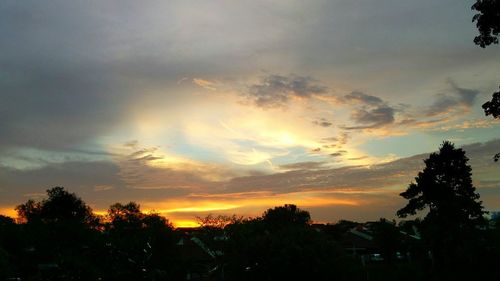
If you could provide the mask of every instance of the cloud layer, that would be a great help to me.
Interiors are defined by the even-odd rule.
[[[273,108],[286,106],[291,99],[305,99],[310,98],[315,95],[322,95],[327,94],[328,90],[325,86],[317,85],[314,80],[310,77],[292,75],[288,76],[274,75],[270,75],[263,78],[262,79],[259,84],[255,84],[250,86],[247,94],[248,98],[254,102],[256,106],[267,108]]]
[[[272,203],[299,200],[327,219],[327,210],[353,211],[352,206],[373,206],[391,192],[371,190],[405,180],[412,172],[390,171],[389,162],[405,166],[407,157],[431,151],[444,139],[451,139],[458,144],[485,143],[497,138],[498,121],[486,118],[478,104],[488,99],[498,85],[500,49],[479,50],[472,42],[475,33],[469,4],[452,1],[351,1],[177,1],[141,3],[127,0],[117,3],[105,0],[97,2],[29,1],[4,1],[0,9],[0,74],[0,205],[11,206],[54,185],[65,185],[89,200],[98,209],[105,209],[112,201],[137,200],[150,209],[160,208],[174,214],[193,214],[192,203],[207,209],[240,210],[254,215],[255,211]],[[479,172],[478,185],[494,187],[497,179],[488,172]],[[497,195],[492,190],[487,200],[494,201]],[[487,166],[476,171],[490,171]]]

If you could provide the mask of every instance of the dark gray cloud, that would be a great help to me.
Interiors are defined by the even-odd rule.
[[[356,91],[344,96],[343,99],[348,102],[352,102],[364,104],[373,105],[378,105],[383,103],[383,100],[378,97],[369,95],[363,93],[358,91]]]
[[[382,127],[394,123],[396,110],[378,97],[365,94],[361,92],[353,92],[344,96],[340,100],[355,106],[351,114],[351,120],[358,124],[355,126],[344,126],[341,128],[348,130],[369,129]]]
[[[322,95],[327,94],[328,89],[324,86],[318,85],[315,80],[310,77],[291,75],[287,76],[275,75],[270,75],[263,78],[259,84],[251,85],[247,94],[245,95],[258,106],[265,108],[273,108],[286,106],[291,97],[305,98],[309,98],[314,95]]]
[[[22,203],[34,194],[44,193],[46,189],[56,186],[64,186],[70,189],[86,199],[93,201],[97,200],[99,196],[104,194],[94,194],[95,186],[106,187],[113,189],[113,193],[119,193],[119,190],[124,190],[124,183],[118,176],[119,168],[115,163],[104,161],[97,162],[71,162],[50,164],[40,168],[32,169],[17,169],[0,165],[0,205],[16,205]],[[117,200],[119,199],[107,198],[107,200]]]
[[[120,120],[122,111],[130,93],[120,81],[114,63],[103,57],[108,49],[104,47],[106,30],[102,20],[97,19],[87,6],[76,3],[69,5],[55,1],[49,5],[40,1],[14,2],[4,3],[0,9],[0,36],[7,39],[0,44],[0,63],[1,67],[0,92],[0,130],[2,134],[0,141],[0,149],[9,146],[21,146],[52,150],[66,150],[86,143],[96,136],[112,129]]]
[[[6,166],[0,164],[0,206],[10,206],[19,204],[31,197],[44,193],[46,189],[56,186],[63,186],[76,193],[93,206],[103,210],[115,202],[142,201],[154,201],[171,198],[173,196],[186,196],[190,193],[209,187],[214,188],[212,183],[201,178],[196,172],[154,167],[145,164],[149,161],[162,158],[152,155],[153,150],[141,150],[140,152],[118,157],[112,161],[67,161],[63,163],[46,163],[42,167],[30,169],[18,169]]]
[[[210,75],[216,68],[214,62],[219,62],[223,52],[225,58],[231,55],[223,51],[218,57],[213,54],[204,56],[204,49],[194,51],[198,56],[185,55],[193,49],[183,48],[182,43],[194,48],[194,44],[176,41],[182,34],[171,24],[167,24],[178,3],[172,3],[173,9],[166,9],[162,3],[139,4],[132,1],[125,1],[118,6],[107,0],[98,3],[58,1],[28,1],[7,1],[0,6],[0,36],[5,39],[0,45],[0,151],[13,147],[27,147],[50,151],[73,150],[85,145],[95,145],[95,139],[111,132],[116,128],[128,122],[131,107],[138,101],[169,97],[172,104],[183,101],[176,95],[177,91],[168,90],[182,77],[193,74],[194,70]],[[160,94],[149,94],[159,88],[163,89]],[[225,64],[225,68],[238,67],[233,64]]]
[[[429,117],[445,114],[459,110],[468,110],[474,105],[476,98],[480,93],[479,90],[463,88],[459,87],[453,80],[449,79],[448,81],[450,88],[449,93],[445,94],[441,93],[436,95],[436,99],[432,105],[426,110],[426,115]]]
[[[321,119],[312,121],[313,124],[319,126],[324,127],[328,127],[332,126],[332,123],[328,121],[328,120],[324,118],[319,118]]]
[[[377,107],[370,109],[363,108],[355,110],[351,115],[351,119],[358,124],[363,124],[359,126],[349,126],[344,128],[349,130],[362,129],[378,128],[387,125],[392,124],[395,120],[394,116],[395,112],[394,108],[387,106],[377,106]]]

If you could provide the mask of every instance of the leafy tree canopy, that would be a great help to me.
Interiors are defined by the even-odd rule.
[[[40,202],[29,199],[27,202],[16,207],[19,217],[29,223],[32,222],[41,221],[45,223],[57,223],[61,222],[68,223],[73,223],[90,224],[94,223],[96,219],[92,212],[92,209],[86,205],[84,201],[75,194],[67,191],[62,187],[56,187],[47,190],[48,198]]]
[[[484,110],[486,116],[491,115],[496,119],[500,119],[500,91],[496,92],[494,92],[492,96],[492,100],[487,102],[482,105],[482,107]],[[498,153],[494,155],[494,161],[497,162],[500,158],[500,153]]]
[[[492,115],[493,118],[498,119],[500,118],[500,91],[496,92],[494,92],[492,96],[492,100],[487,102],[482,105],[482,107],[484,110],[486,116],[491,115]]]
[[[307,225],[311,223],[311,218],[309,212],[302,210],[295,205],[291,204],[286,204],[283,206],[275,207],[264,212],[263,216],[263,220],[271,225],[280,226],[288,225],[289,226],[302,226]]]
[[[498,44],[499,40],[500,32],[500,0],[477,0],[475,4],[471,8],[479,13],[475,14],[472,21],[475,22],[477,27],[480,34],[474,38],[474,43],[484,48],[489,45],[494,44]]]

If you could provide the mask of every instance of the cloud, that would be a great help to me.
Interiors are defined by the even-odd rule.
[[[355,91],[343,97],[343,99],[347,102],[364,104],[365,105],[378,105],[383,103],[383,100],[378,97],[364,94],[364,93],[357,91]]]
[[[342,156],[348,152],[345,150],[340,150],[338,151],[337,151],[333,153],[329,154],[330,156],[334,157],[338,157]]]
[[[323,95],[327,94],[328,89],[327,87],[315,84],[315,80],[310,77],[291,75],[287,76],[275,75],[269,75],[262,79],[259,84],[255,84],[250,86],[246,97],[250,99],[256,106],[264,108],[271,108],[284,107],[293,98],[305,99],[310,98],[315,95]]]
[[[224,184],[224,190],[230,190],[233,192],[256,191],[272,191],[277,193],[297,191],[313,189],[318,190],[326,189],[331,190],[353,189],[358,190],[366,190],[384,188],[388,188],[393,190],[397,187],[401,190],[406,187],[423,167],[423,160],[429,156],[429,153],[425,153],[395,160],[385,163],[372,165],[350,166],[338,168],[316,169],[309,170],[307,165],[302,169],[267,175],[260,175],[235,178]],[[489,142],[465,145],[463,148],[467,153],[475,175],[480,175],[497,178],[493,173],[499,168],[492,166],[491,157],[495,152],[500,144],[500,140],[498,139]],[[341,155],[342,151],[337,152]]]
[[[118,175],[119,171],[119,167],[114,163],[107,161],[99,161],[97,162],[75,162],[55,163],[34,169],[18,169],[0,165],[0,204],[9,204],[16,205],[21,203],[27,199],[22,195],[29,194],[40,193],[47,189],[56,186],[65,186],[87,199],[91,199],[94,203],[97,197],[92,195],[95,189],[104,191],[112,189],[106,187],[113,187],[120,191],[124,187],[124,183]]]
[[[277,167],[281,170],[309,170],[318,169],[325,168],[323,167],[327,164],[324,162],[299,162],[297,163],[296,163],[280,165]]]
[[[350,130],[376,128],[393,123],[395,119],[394,117],[395,111],[392,107],[386,106],[379,106],[381,107],[376,107],[372,109],[363,109],[365,108],[355,110],[351,116],[352,120],[359,124],[366,124],[366,125],[346,127],[343,128]]]
[[[124,150],[117,150],[118,156],[113,157],[114,161],[119,168],[118,174],[120,178],[128,188],[148,190],[159,189],[183,189],[196,190],[201,188],[212,187],[212,182],[223,180],[234,175],[226,168],[220,165],[212,164],[206,164],[169,155],[165,152],[161,151],[158,147],[140,147],[138,145],[133,147],[124,146]]]
[[[422,160],[428,157],[428,153],[416,155],[380,164],[351,166],[333,169],[323,162],[304,162],[282,165],[278,168],[285,171],[266,175],[234,176],[229,180],[209,181],[201,176],[209,170],[203,171],[184,166],[179,171],[163,166],[155,166],[141,154],[157,156],[158,149],[139,149],[139,154],[132,150],[121,161],[126,163],[115,163],[107,161],[93,162],[70,162],[62,164],[52,164],[42,168],[21,170],[2,166],[0,170],[0,208],[12,207],[27,200],[27,196],[34,196],[55,185],[63,185],[80,196],[96,210],[104,210],[116,202],[137,201],[146,210],[154,210],[162,212],[170,219],[190,219],[208,212],[226,211],[230,213],[257,215],[262,211],[278,204],[291,203],[311,207],[335,208],[339,205],[352,207],[344,210],[347,215],[352,211],[364,210],[366,216],[375,212],[380,216],[380,204],[386,204],[388,213],[393,212],[403,200],[397,195],[407,187],[424,165]],[[491,160],[492,153],[496,152],[500,143],[500,139],[484,143],[476,143],[463,146],[469,158],[474,172],[473,179],[479,193],[483,195],[486,189],[491,193],[498,189],[498,168]],[[483,196],[487,209],[498,208],[494,197]],[[336,216],[331,214],[324,217],[331,221]],[[139,179],[142,184],[134,185],[134,178]],[[318,215],[317,210],[313,209],[313,216]],[[124,171],[122,165],[130,165]],[[173,184],[177,183],[179,188],[174,188]]]
[[[477,90],[464,88],[459,87],[452,79],[448,79],[449,89],[450,94],[437,94],[436,99],[432,105],[425,111],[427,116],[430,117],[466,110],[468,110],[474,105],[476,97],[481,93]]]
[[[355,160],[360,160],[368,158],[368,156],[359,156],[361,157],[356,157],[348,158],[348,160],[357,161]]]
[[[347,132],[342,132],[338,135],[340,136],[325,138],[321,139],[321,142],[331,143],[335,143],[335,146],[339,147],[339,148],[346,144],[350,138],[350,134]]]
[[[481,118],[479,119],[465,120],[456,124],[444,124],[440,126],[435,126],[429,129],[432,131],[443,131],[458,130],[462,130],[474,128],[490,128],[500,126],[500,124],[493,119],[489,119]]]
[[[334,137],[322,138],[319,142],[319,143],[323,143],[321,146],[313,149],[311,151],[316,153],[320,152],[324,150],[328,151],[332,149],[340,149],[345,145],[346,145],[350,137],[349,133],[344,131],[345,132],[340,132],[338,136]]]
[[[321,119],[312,121],[313,124],[321,127],[328,127],[332,126],[332,123],[327,120],[324,118],[319,118]]]
[[[208,90],[213,91],[217,90],[215,86],[216,86],[217,83],[212,81],[207,80],[198,78],[194,78],[193,81],[193,83],[199,86]]]
[[[365,94],[361,92],[353,92],[344,96],[340,100],[351,105],[355,106],[351,114],[351,120],[359,125],[353,126],[342,126],[343,129],[350,130],[370,129],[383,127],[384,126],[389,125],[395,122],[395,116],[396,110],[378,97]]]

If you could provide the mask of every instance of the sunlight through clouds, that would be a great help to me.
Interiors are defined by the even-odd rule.
[[[490,157],[498,151],[498,121],[485,117],[481,105],[498,87],[500,48],[478,49],[473,42],[475,32],[469,3],[449,0],[406,1],[396,4],[385,1],[168,1],[147,3],[128,1],[121,5],[104,0],[90,4],[86,2],[57,1],[48,6],[42,1],[26,0],[0,6],[0,33],[5,40],[0,45],[0,206],[6,212],[25,200],[27,194],[39,194],[51,186],[63,185],[79,194],[101,211],[117,201],[138,201],[148,210],[162,210],[180,222],[189,223],[193,216],[211,211],[238,212],[254,215],[273,205],[295,202],[302,207],[311,207],[324,218],[335,217],[334,211],[350,210],[364,216],[390,209],[377,203],[396,204],[399,192],[413,179],[423,159],[446,138],[471,151],[475,180],[489,192],[484,200],[491,209],[500,208],[496,187],[498,178]]]

